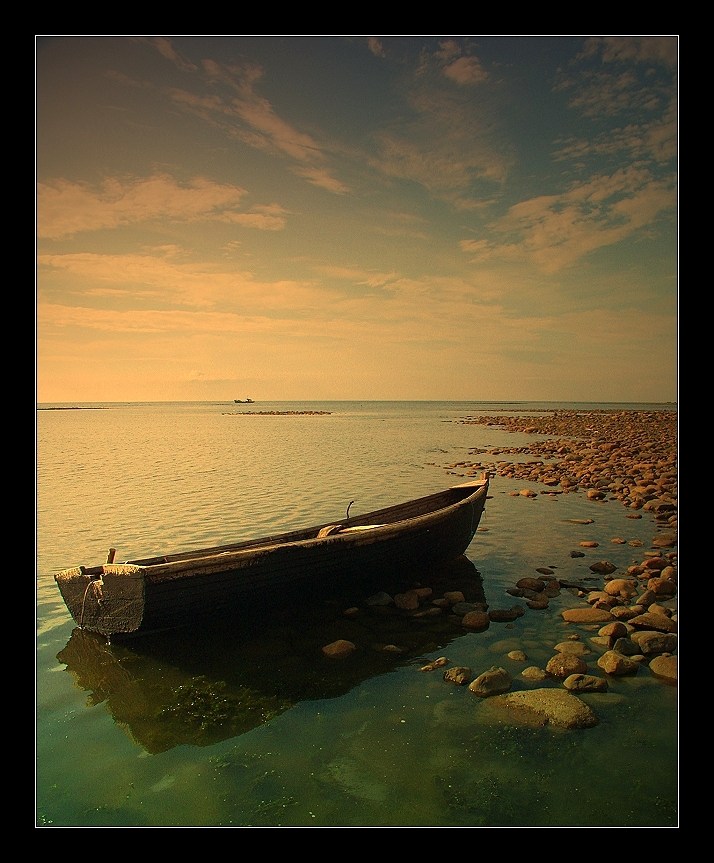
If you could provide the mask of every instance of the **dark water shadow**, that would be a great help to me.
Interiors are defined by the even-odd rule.
[[[112,644],[102,637],[76,628],[57,658],[72,675],[77,686],[88,693],[88,706],[105,703],[116,723],[127,731],[135,742],[152,755],[180,745],[209,746],[257,727],[302,701],[338,697],[370,678],[424,658],[464,634],[459,618],[433,603],[448,591],[461,591],[467,601],[485,603],[482,578],[471,561],[465,557],[430,572],[417,585],[407,578],[387,584],[363,584],[358,591],[343,588],[331,594],[293,596],[239,620],[235,618],[214,620],[209,625]],[[432,595],[424,598],[417,611],[370,604],[366,600],[379,589],[393,596],[414,587],[430,587]],[[352,655],[339,659],[325,657],[321,647],[343,638],[358,647]]]

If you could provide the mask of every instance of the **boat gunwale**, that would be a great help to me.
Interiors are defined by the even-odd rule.
[[[490,480],[486,477],[449,487],[422,497],[358,515],[340,522],[327,522],[279,534],[246,540],[239,543],[129,560],[122,563],[107,563],[89,567],[83,566],[67,568],[55,574],[55,580],[80,573],[92,577],[107,575],[135,575],[140,572],[146,575],[191,574],[202,567],[214,566],[219,562],[229,569],[233,563],[282,548],[304,548],[308,550],[320,545],[358,546],[386,539],[389,534],[400,535],[408,526],[417,530],[423,522],[448,515],[451,510],[468,505],[484,490],[484,503]],[[472,492],[446,505],[408,517],[369,526],[369,530],[355,531],[343,530],[352,526],[367,526],[370,521],[410,507],[418,506],[460,490]],[[334,525],[344,529],[321,537],[317,535],[321,530]]]

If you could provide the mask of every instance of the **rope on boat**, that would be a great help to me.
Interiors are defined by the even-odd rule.
[[[87,585],[83,596],[81,613],[79,623],[79,628],[83,630],[83,623],[85,607],[86,600],[88,592],[90,587],[94,587],[96,592],[96,586],[97,582],[94,580],[90,580]]]

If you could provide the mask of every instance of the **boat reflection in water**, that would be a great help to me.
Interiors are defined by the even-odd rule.
[[[72,675],[78,687],[88,692],[88,707],[105,702],[114,719],[146,751],[155,755],[179,745],[208,746],[244,733],[268,721],[303,700],[331,698],[345,694],[361,682],[437,651],[464,633],[459,618],[431,602],[449,591],[461,591],[468,602],[485,602],[482,579],[472,562],[464,556],[423,576],[418,586],[430,587],[433,594],[414,611],[367,603],[369,594],[335,596],[282,606],[240,622],[223,618],[207,628],[147,636],[127,643],[111,644],[101,636],[76,628],[58,658]],[[324,656],[321,647],[341,639],[353,642],[358,650],[341,660]],[[378,587],[393,596],[416,586],[411,583]]]

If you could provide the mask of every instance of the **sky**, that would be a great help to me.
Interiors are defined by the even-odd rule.
[[[499,400],[657,402],[678,400],[678,36],[122,36],[36,36],[36,401],[53,402],[206,400]]]

